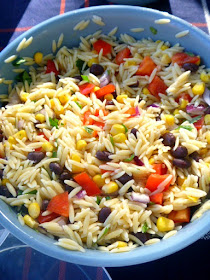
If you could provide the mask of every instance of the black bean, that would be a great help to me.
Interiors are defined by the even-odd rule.
[[[163,144],[166,146],[174,147],[176,139],[174,135],[171,133],[166,133],[162,136],[163,140]]]
[[[205,111],[205,115],[210,114],[210,106],[208,107],[207,107]]]
[[[114,100],[107,100],[106,102],[106,106],[111,105],[115,105],[113,101]]]
[[[137,139],[137,134],[138,130],[136,128],[132,128],[131,132]]]
[[[196,72],[198,70],[199,66],[193,63],[187,63],[183,64],[182,68],[187,71],[190,70],[192,72]]]
[[[60,178],[61,181],[64,182],[64,180],[71,180],[72,178],[72,176],[70,172],[66,170],[62,172],[59,178]]]
[[[197,162],[199,162],[199,161],[201,158],[198,152],[196,151],[194,152],[188,156],[193,159]]]
[[[129,86],[129,87],[134,88],[139,86],[139,81],[136,81],[134,84],[130,85]]]
[[[111,213],[111,209],[109,207],[105,207],[103,208],[99,211],[98,218],[99,222],[104,223],[105,221]]]
[[[27,159],[28,159],[34,162],[35,164],[40,162],[45,156],[45,153],[41,152],[30,152],[27,157]]]
[[[191,161],[187,159],[180,159],[175,158],[172,162],[174,166],[185,169],[189,168],[191,165]]]
[[[110,161],[113,160],[108,157],[111,155],[113,154],[107,151],[98,151],[96,154],[96,158],[102,161],[108,162],[106,161]]]
[[[136,232],[138,233],[132,233],[132,235],[133,235],[139,239],[142,243],[144,243],[150,239],[151,239],[152,235],[148,233]]]
[[[82,75],[77,75],[72,78],[79,80],[77,81],[82,81],[83,80],[81,76]]]
[[[0,142],[2,142],[4,138],[3,134],[1,132],[0,134]]]
[[[0,179],[4,178],[3,177],[3,170],[1,168],[0,173]]]
[[[183,158],[187,157],[188,153],[188,152],[187,148],[182,146],[178,146],[176,149],[171,151],[172,156],[176,158]]]
[[[69,194],[74,188],[66,184],[64,184],[64,188],[66,192],[67,191]]]
[[[8,198],[13,197],[11,193],[9,191],[7,187],[3,185],[0,185],[0,195],[4,196]]]
[[[62,173],[63,169],[58,163],[52,162],[51,162],[49,166],[50,170],[56,174],[56,175],[60,175]]]
[[[90,73],[94,74],[95,76],[102,75],[104,71],[103,65],[102,67],[100,64],[92,64],[90,68]]]
[[[125,184],[129,181],[133,179],[133,176],[131,176],[126,173],[119,178],[117,180],[124,185]]]
[[[42,211],[46,211],[49,203],[49,200],[46,199],[42,201],[41,211],[42,209]]]

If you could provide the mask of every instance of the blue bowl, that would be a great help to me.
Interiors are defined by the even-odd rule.
[[[53,39],[58,39],[61,32],[64,33],[64,44],[70,47],[78,45],[80,36],[85,36],[98,30],[99,26],[91,22],[86,30],[80,31],[73,31],[73,27],[80,21],[89,19],[94,15],[98,15],[102,17],[106,24],[102,29],[104,33],[107,33],[117,25],[119,28],[117,34],[126,33],[134,36],[139,39],[150,37],[155,40],[163,40],[168,41],[172,44],[179,42],[190,52],[194,52],[200,55],[208,67],[210,67],[210,58],[209,54],[210,38],[203,32],[182,20],[168,14],[150,9],[127,6],[101,6],[77,10],[63,15],[52,18],[36,26],[19,37],[1,52],[0,57],[0,74],[8,79],[14,79],[14,74],[11,70],[13,66],[4,63],[4,60],[11,55],[16,53],[16,48],[21,40],[24,38],[34,37],[33,42],[29,47],[20,52],[20,56],[31,56],[37,51],[41,51],[46,54],[51,52],[51,43]],[[19,224],[16,214],[2,201],[0,201],[0,222],[13,234],[22,241],[37,250],[50,256],[69,262],[92,266],[104,266],[108,267],[125,266],[143,263],[158,259],[173,253],[184,248],[197,240],[210,230],[210,211],[204,213],[202,217],[187,225],[174,236],[158,243],[150,246],[139,247],[132,251],[119,254],[112,254],[104,252],[87,249],[85,253],[69,251],[55,245],[53,240],[27,227],[23,227]],[[187,29],[191,32],[188,35],[179,39],[175,39],[175,34]],[[153,20],[168,18],[171,20],[169,24],[159,25],[155,24]],[[144,32],[134,34],[130,32],[130,28],[135,28],[140,27],[146,28]],[[157,29],[157,35],[152,34],[150,30],[151,25]],[[7,90],[4,85],[0,85],[0,92],[3,93]]]

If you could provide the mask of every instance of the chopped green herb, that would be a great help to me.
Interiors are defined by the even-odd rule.
[[[192,57],[196,56],[192,53],[190,52],[189,52],[184,52],[187,54]]]
[[[125,129],[125,133],[129,132],[128,131],[128,128],[123,124],[122,125]]]
[[[59,125],[64,126],[64,124],[62,123]]]
[[[28,214],[28,210],[23,204],[19,209],[18,211],[20,215],[21,214],[22,216],[26,216],[24,215]]]
[[[52,153],[52,158],[57,158],[57,153],[58,152],[54,151]]]
[[[193,127],[185,125],[181,125],[176,129],[179,130],[181,128],[185,129],[189,131],[192,131],[193,129]]]
[[[19,195],[17,196],[22,195],[23,191],[22,190],[18,190],[17,194]]]
[[[111,71],[109,70],[107,70],[108,75],[112,74],[111,73]]]
[[[150,201],[148,204],[149,205],[155,205],[155,203]]]
[[[32,102],[36,103],[38,101],[36,100],[32,100]]]
[[[153,28],[155,27],[150,27],[150,31],[155,35],[157,34],[157,29]]]
[[[198,116],[193,118],[191,118],[193,119],[188,122],[192,124],[194,123],[201,119],[202,117],[203,116]]]
[[[109,200],[111,200],[111,198],[112,197],[108,196],[104,199]]]
[[[82,79],[85,81],[90,82],[88,76],[84,75],[81,75]]]
[[[145,222],[143,226],[142,227],[142,233],[146,233],[149,228],[146,222]]]
[[[83,66],[85,62],[83,60],[79,59],[76,61],[76,65],[80,72],[81,73],[83,69]],[[87,64],[84,69],[85,70],[89,69],[88,68]]]
[[[27,61],[23,58],[21,57],[18,58],[12,62],[13,66],[18,66],[23,63]]]
[[[53,120],[50,116],[49,120],[50,124],[52,127],[56,127],[58,130],[58,124],[59,120],[55,118]]]
[[[90,134],[94,133],[93,132],[93,129],[86,126],[84,128],[86,131],[87,132]]]
[[[32,190],[34,191],[31,191],[25,194],[36,194],[37,192],[37,190]]]
[[[97,196],[96,203],[99,205],[102,199],[100,196]]]
[[[113,146],[115,146],[114,140],[112,136],[110,136],[110,141]]]
[[[130,155],[132,156],[126,159],[124,159],[125,162],[129,162],[132,161],[135,156],[134,154],[132,155]]]
[[[74,101],[78,106],[81,110],[82,108],[82,106],[76,101]]]
[[[97,241],[101,240],[104,236],[108,233],[109,229],[110,228],[106,227],[102,235]]]
[[[27,71],[25,71],[21,73],[15,77],[15,80],[18,82],[23,82],[23,84],[26,80],[27,81],[29,85],[30,85],[30,84],[32,81],[32,79],[30,75]]]

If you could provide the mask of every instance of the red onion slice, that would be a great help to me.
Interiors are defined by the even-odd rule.
[[[87,194],[85,190],[82,190],[75,195],[78,199],[80,199],[85,198],[83,197]]]
[[[133,192],[131,195],[131,200],[137,202],[146,204],[150,202],[150,199],[148,195],[144,194],[137,193]]]
[[[100,87],[103,87],[107,85],[108,83],[109,85],[110,79],[110,74],[109,76],[108,71],[105,71],[103,75],[101,76],[99,80],[100,80]]]
[[[206,108],[205,106],[201,104],[197,106],[197,107],[191,104],[192,105],[187,105],[186,110],[187,113],[193,115],[200,115],[204,114],[205,108]]]
[[[169,175],[164,181],[159,184],[156,190],[149,195],[149,196],[159,193],[163,192],[168,183],[170,182],[173,176],[171,175]]]
[[[210,91],[206,86],[205,93],[204,91],[203,97],[204,101],[208,104],[209,107],[210,105]]]

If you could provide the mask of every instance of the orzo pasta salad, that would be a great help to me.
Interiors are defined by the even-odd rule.
[[[123,34],[118,38],[97,32],[82,39],[78,48],[60,47],[56,55],[50,54],[45,56],[37,50],[32,59],[14,56],[13,65],[17,72],[16,81],[10,92],[8,104],[0,109],[0,198],[14,208],[20,223],[49,236],[55,239],[56,244],[67,249],[83,251],[87,248],[113,252],[124,252],[145,244],[152,244],[173,235],[194,217],[200,215],[210,207],[207,197],[210,181],[210,109],[203,96],[209,96],[210,72],[205,67],[199,54],[189,53],[178,44],[172,46],[167,42],[144,39],[138,41],[128,35]]]

